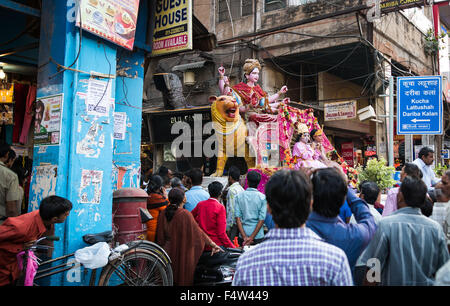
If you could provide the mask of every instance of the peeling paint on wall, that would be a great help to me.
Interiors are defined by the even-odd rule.
[[[100,154],[100,148],[104,148],[104,134],[99,135],[103,129],[101,125],[93,121],[86,135],[82,140],[77,143],[77,148],[76,150],[77,154],[84,155],[89,158],[98,158]]]
[[[30,195],[31,197],[30,202],[29,211],[33,211],[39,209],[39,205],[41,200],[51,195],[55,195],[57,176],[57,165],[43,165],[41,166],[37,166],[33,168],[33,172],[32,179],[30,187],[31,191]]]

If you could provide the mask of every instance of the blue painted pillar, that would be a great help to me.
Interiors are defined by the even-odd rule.
[[[142,122],[142,106],[144,75],[144,51],[129,52],[125,50],[120,50],[118,54],[115,111],[118,129],[115,135],[113,150],[113,186],[114,190],[121,188],[140,188],[140,153]]]
[[[62,239],[55,244],[54,257],[73,252],[86,245],[82,240],[82,235],[110,230],[112,226],[112,195],[113,187],[112,176],[114,116],[114,103],[116,92],[116,69],[117,51],[119,47],[84,31],[80,36],[79,28],[75,26],[74,13],[75,1],[42,0],[41,33],[37,99],[57,95],[62,95],[60,121],[53,122],[53,131],[59,126],[59,133],[52,133],[52,143],[35,144],[29,208],[33,210],[37,209],[42,198],[52,194],[68,198],[73,204],[73,209],[65,223],[56,226],[56,235]],[[87,285],[89,273],[75,273],[65,273],[52,277],[52,285]],[[95,86],[102,94],[103,98],[88,99],[96,95],[88,95]],[[89,74],[101,73],[114,76],[114,78],[101,78],[95,77]],[[59,73],[57,64],[77,70],[67,70]],[[143,91],[130,86],[129,91]],[[88,107],[95,104],[100,107]],[[108,85],[111,90],[104,90]]]

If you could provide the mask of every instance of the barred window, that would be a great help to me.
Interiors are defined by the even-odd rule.
[[[264,9],[266,13],[267,12],[283,8],[285,8],[288,0],[265,0],[265,5]]]
[[[245,16],[252,15],[253,11],[253,1],[251,0],[241,0],[242,2],[242,16]]]
[[[233,20],[241,18],[241,17],[251,15],[253,12],[253,0],[218,0],[218,15],[219,22],[230,21],[230,13]]]

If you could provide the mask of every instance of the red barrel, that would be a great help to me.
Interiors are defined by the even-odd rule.
[[[144,190],[137,188],[123,188],[113,192],[113,209],[112,213],[113,219],[113,225],[115,233],[114,242],[120,244],[126,243],[132,241],[145,239],[147,227],[146,224],[141,222],[140,208],[146,209],[148,195]]]

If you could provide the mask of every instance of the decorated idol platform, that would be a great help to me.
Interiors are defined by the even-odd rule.
[[[249,171],[258,171],[262,176],[262,180],[258,188],[263,193],[265,184],[273,173],[281,169],[313,169],[331,167],[341,167],[349,176],[351,181],[353,176],[356,185],[356,170],[349,167],[337,153],[322,130],[312,109],[302,110],[289,106],[289,97],[281,100],[280,96],[288,91],[287,87],[283,86],[278,93],[270,96],[257,84],[261,67],[257,59],[247,59],[243,67],[244,75],[244,81],[231,87],[223,67],[219,68],[219,82],[220,96],[214,96],[210,97],[213,126],[216,134],[218,147],[217,170],[212,176],[218,178],[223,176],[224,168],[229,156],[244,157]]]

